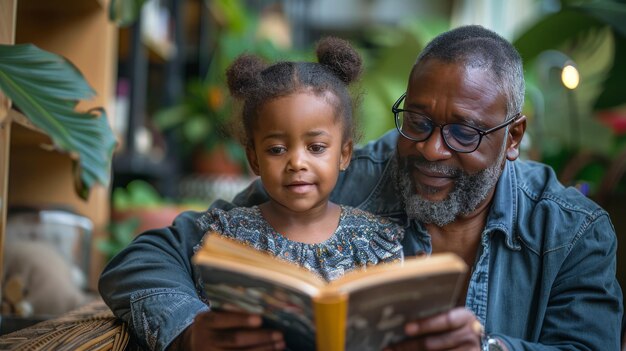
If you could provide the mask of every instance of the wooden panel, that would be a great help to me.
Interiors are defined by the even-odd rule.
[[[43,207],[61,207],[68,208],[81,215],[88,217],[93,221],[95,230],[92,236],[94,241],[106,235],[106,226],[109,220],[109,193],[108,189],[98,185],[92,188],[88,201],[83,201],[75,192],[72,160],[69,155],[43,148],[39,145],[50,144],[49,137],[18,124],[14,124],[11,136],[10,164],[8,188],[8,203],[12,206]],[[104,257],[97,253],[92,245],[91,263],[92,271],[89,276],[93,278],[89,283],[90,288],[95,289],[96,285],[96,280],[104,264]]]
[[[44,135],[45,133],[33,124],[25,115],[18,111],[12,109],[8,110],[7,114],[10,119],[13,123],[18,124],[35,133],[32,134],[38,134],[47,139],[49,139]]]
[[[23,11],[27,11],[33,13],[37,13],[45,14],[49,16],[62,16],[68,12],[77,12],[101,10],[106,9],[105,5],[103,1],[93,0],[58,0],[52,1],[30,0],[19,0],[19,6]]]
[[[6,225],[6,221],[8,202],[8,181],[9,157],[10,144],[9,142],[11,126],[10,121],[0,122],[0,283],[2,280],[2,275],[4,270],[3,263],[3,253]],[[2,292],[0,288],[0,299],[2,295]]]
[[[8,98],[0,91],[0,282],[2,281],[2,275],[4,270],[3,263],[3,253],[8,202],[8,176],[9,162],[10,140],[11,122],[8,116],[8,112],[11,104]],[[13,44],[14,40],[16,8],[17,0],[0,0],[0,44]],[[0,300],[2,294],[0,289]]]
[[[62,0],[56,1],[20,0],[16,12],[15,43],[32,43],[45,50],[64,56],[77,67],[97,94],[92,100],[80,102],[78,109],[84,111],[93,107],[104,107],[112,124],[113,113],[117,56],[117,27],[108,20],[108,0]],[[68,206],[80,214],[89,217],[94,223],[93,242],[106,235],[106,226],[109,221],[109,190],[101,186],[94,186],[87,202],[79,198],[74,191],[74,172],[70,156],[53,151],[49,146],[51,142],[48,137],[29,124],[27,120],[16,118],[18,123],[13,125],[11,137],[11,161],[8,180],[8,203],[12,206]],[[98,276],[104,265],[104,256],[92,249],[92,258],[89,287],[95,290]]]
[[[54,15],[40,11],[29,11],[29,7],[24,5],[34,1],[40,4],[40,0],[20,0],[20,7],[18,7],[15,43],[32,43],[45,50],[53,52],[63,56],[70,60],[81,72],[89,83],[98,93],[94,100],[79,104],[79,109],[85,109],[97,106],[107,107],[112,104],[112,99],[114,95],[115,59],[116,55],[115,44],[116,27],[109,22],[106,11],[98,7],[82,10],[65,11]]]
[[[14,40],[15,26],[15,22],[16,0],[2,0],[0,3],[0,44],[13,44]]]
[[[0,44],[14,44],[16,5],[16,0],[0,0]],[[7,97],[0,91],[0,123],[6,120],[8,111],[11,104]],[[0,199],[4,197],[0,191]]]

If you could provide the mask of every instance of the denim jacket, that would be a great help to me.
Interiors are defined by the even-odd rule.
[[[622,312],[622,294],[616,279],[616,241],[615,232],[607,213],[574,189],[562,187],[549,167],[533,162],[517,160],[513,162],[508,161],[498,183],[482,238],[480,252],[471,273],[466,305],[485,326],[486,332],[503,340],[511,350],[619,350]],[[99,288],[102,296],[118,317],[127,322],[139,340],[151,349],[162,350],[193,321],[194,314],[209,309],[197,296],[194,285],[190,260],[194,247],[203,236],[194,223],[199,213],[187,212],[180,215],[171,227],[145,232],[109,263],[101,277]],[[419,222],[407,219],[388,167],[396,151],[397,132],[392,131],[354,152],[350,166],[341,176],[331,196],[331,201],[352,206],[391,218],[407,228],[403,244],[405,256],[431,251],[430,237]],[[258,181],[233,199],[233,204],[218,200],[213,206],[225,208],[258,204],[266,200],[266,195]]]

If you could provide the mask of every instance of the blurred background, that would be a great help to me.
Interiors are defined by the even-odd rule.
[[[231,101],[224,83],[224,70],[234,57],[244,52],[257,54],[270,60],[311,60],[315,42],[324,35],[335,35],[349,40],[358,47],[365,60],[364,75],[357,88],[364,93],[358,116],[362,144],[377,137],[394,127],[390,107],[406,87],[406,78],[417,55],[425,44],[438,33],[461,24],[481,24],[496,31],[514,43],[524,59],[528,86],[524,113],[529,117],[529,130],[524,140],[523,157],[550,163],[565,183],[575,186],[587,195],[605,204],[622,190],[619,183],[625,162],[623,133],[626,129],[625,94],[621,88],[626,78],[626,69],[618,62],[625,62],[626,14],[623,3],[615,1],[557,1],[553,0],[479,1],[351,0],[347,1],[315,0],[272,1],[232,0],[193,1],[152,0],[138,2],[134,9],[125,8],[119,3],[116,21],[120,27],[115,122],[115,129],[122,143],[113,163],[113,212],[137,205],[144,200],[172,202],[178,206],[204,208],[216,198],[229,199],[250,181],[243,152],[231,128]]]
[[[610,211],[620,239],[626,232],[623,215],[626,205],[626,92],[626,5],[625,1],[491,0],[343,0],[62,0],[56,5],[33,0],[22,0],[0,9],[0,16],[14,22],[14,40],[0,32],[3,44],[33,43],[45,50],[61,55],[73,63],[96,92],[96,100],[78,107],[103,106],[116,142],[110,170],[105,169],[104,186],[76,175],[88,165],[39,147],[41,134],[57,143],[53,132],[43,128],[11,95],[18,112],[6,112],[15,126],[4,145],[11,148],[4,160],[6,187],[4,246],[21,239],[43,237],[58,246],[68,245],[65,237],[49,239],[56,232],[74,231],[69,264],[83,273],[81,289],[92,292],[105,262],[145,229],[168,225],[183,210],[204,210],[217,198],[229,200],[252,181],[231,117],[232,101],[225,86],[224,69],[241,52],[257,54],[269,60],[313,60],[314,43],[325,34],[350,39],[365,59],[364,75],[355,88],[364,94],[357,116],[364,144],[394,127],[390,106],[404,92],[410,68],[425,43],[443,31],[464,24],[482,24],[512,41],[523,57],[527,82],[525,113],[528,117],[528,129],[523,142],[522,158],[549,163],[564,183],[575,187]],[[7,287],[12,287],[6,261],[2,295],[6,313],[17,313],[16,301],[7,301]],[[77,177],[83,180],[76,198],[69,199]],[[620,252],[620,279],[626,269]],[[89,150],[89,146],[79,145],[79,150]]]

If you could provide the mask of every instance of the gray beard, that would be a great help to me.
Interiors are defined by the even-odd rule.
[[[420,158],[400,159],[398,156],[392,166],[395,170],[398,187],[405,205],[405,210],[408,217],[429,224],[434,224],[441,227],[452,222],[460,216],[467,215],[473,212],[495,186],[502,171],[501,167],[504,160],[506,145],[496,161],[489,167],[474,174],[468,174],[462,170],[436,163],[432,163]],[[407,163],[414,165],[418,164],[420,167],[458,178],[453,189],[446,198],[440,201],[432,201],[425,198],[415,192],[416,186],[412,180]],[[437,189],[421,186],[418,191],[428,194],[436,193]]]

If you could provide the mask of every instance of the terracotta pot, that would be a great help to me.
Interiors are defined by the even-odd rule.
[[[136,233],[138,234],[150,229],[160,228],[170,226],[173,222],[174,218],[183,211],[182,209],[177,206],[171,206],[165,205],[160,207],[148,208],[139,208],[120,211],[114,210],[111,214],[112,221],[121,222],[133,218],[139,218],[140,223]]]
[[[228,175],[232,176],[241,175],[243,171],[241,164],[231,159],[226,149],[223,145],[219,145],[210,151],[206,150],[200,150],[193,154],[193,168],[196,173],[216,175]]]

